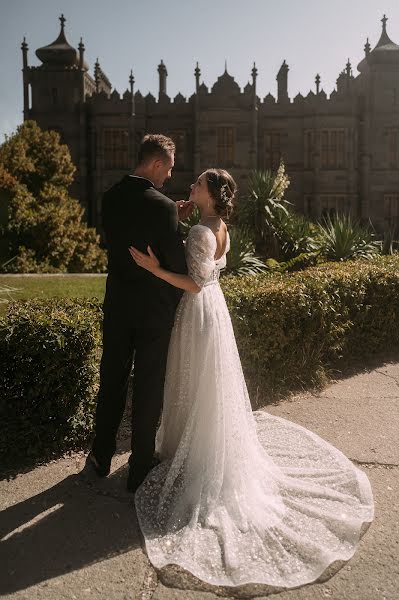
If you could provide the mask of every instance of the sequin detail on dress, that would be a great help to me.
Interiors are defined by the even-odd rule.
[[[236,586],[251,583],[290,588],[314,581],[335,561],[348,560],[353,554],[359,541],[362,525],[373,520],[373,498],[368,478],[338,450],[308,430],[263,411],[252,412],[229,314],[218,280],[219,270],[225,266],[226,256],[215,263],[216,238],[209,228],[198,224],[190,230],[186,248],[189,273],[202,289],[198,294],[185,293],[178,308],[169,351],[162,421],[155,444],[163,462],[152,471],[136,493],[135,500],[138,517],[149,558],[156,568],[175,563],[209,584],[221,586]]]

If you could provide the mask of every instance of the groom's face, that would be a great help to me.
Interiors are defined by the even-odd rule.
[[[161,188],[167,180],[171,178],[172,171],[174,164],[174,155],[173,153],[167,157],[169,158],[164,159],[160,159],[156,161],[155,166],[154,183],[155,187]]]

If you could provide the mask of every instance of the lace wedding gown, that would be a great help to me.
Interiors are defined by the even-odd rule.
[[[191,229],[186,246],[187,262],[190,275],[202,289],[199,294],[185,293],[178,308],[169,351],[162,421],[155,444],[163,462],[151,471],[135,495],[137,513],[149,558],[156,568],[175,563],[209,584],[221,586],[235,586],[251,583],[266,584],[275,587],[293,587],[314,581],[335,561],[348,560],[355,551],[363,524],[373,520],[373,498],[368,478],[338,450],[308,430],[264,411],[252,412],[229,314],[218,280],[219,271],[227,264],[225,255],[215,263],[216,239],[210,228],[197,224]]]

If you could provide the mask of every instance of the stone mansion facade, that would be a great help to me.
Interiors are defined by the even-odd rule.
[[[173,138],[176,144],[175,170],[166,190],[173,199],[187,198],[190,183],[208,166],[219,166],[230,170],[237,181],[241,192],[245,192],[248,175],[251,169],[276,169],[283,157],[291,183],[286,196],[301,212],[315,218],[332,211],[349,212],[365,221],[370,219],[378,229],[399,226],[399,46],[388,38],[385,15],[382,21],[382,34],[373,50],[367,39],[364,58],[357,67],[359,74],[353,75],[350,61],[338,76],[336,89],[328,97],[320,85],[320,75],[315,76],[315,91],[290,99],[288,95],[288,65],[284,61],[277,75],[277,98],[269,94],[261,100],[256,93],[257,71],[254,63],[250,82],[242,90],[226,69],[210,89],[202,82],[198,63],[194,72],[195,91],[188,99],[179,93],[173,100],[167,95],[167,69],[162,60],[158,67],[159,90],[157,99],[150,93],[144,97],[134,89],[134,77],[131,71],[128,89],[120,96],[96,60],[93,77],[84,58],[85,48],[81,40],[76,50],[65,38],[65,18],[61,16],[61,31],[54,43],[36,50],[41,66],[28,66],[28,47],[24,38],[22,46],[23,64],[24,119],[34,119],[43,129],[56,129],[68,145],[77,170],[72,192],[85,207],[89,224],[99,226],[101,197],[104,190],[134,168],[139,140],[148,132],[164,133]]]

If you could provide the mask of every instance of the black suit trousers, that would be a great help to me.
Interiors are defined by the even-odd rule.
[[[129,459],[129,465],[135,477],[143,478],[150,469],[155,447],[155,438],[157,426],[162,409],[167,357],[171,331],[171,327],[157,328],[140,328],[133,325],[129,326],[124,314],[109,313],[106,309],[103,322],[103,351],[100,370],[100,386],[97,402],[94,443],[92,448],[94,455],[101,464],[109,465],[116,448],[116,435],[125,410],[130,375],[133,364],[132,401],[132,430],[131,447],[132,453]]]

